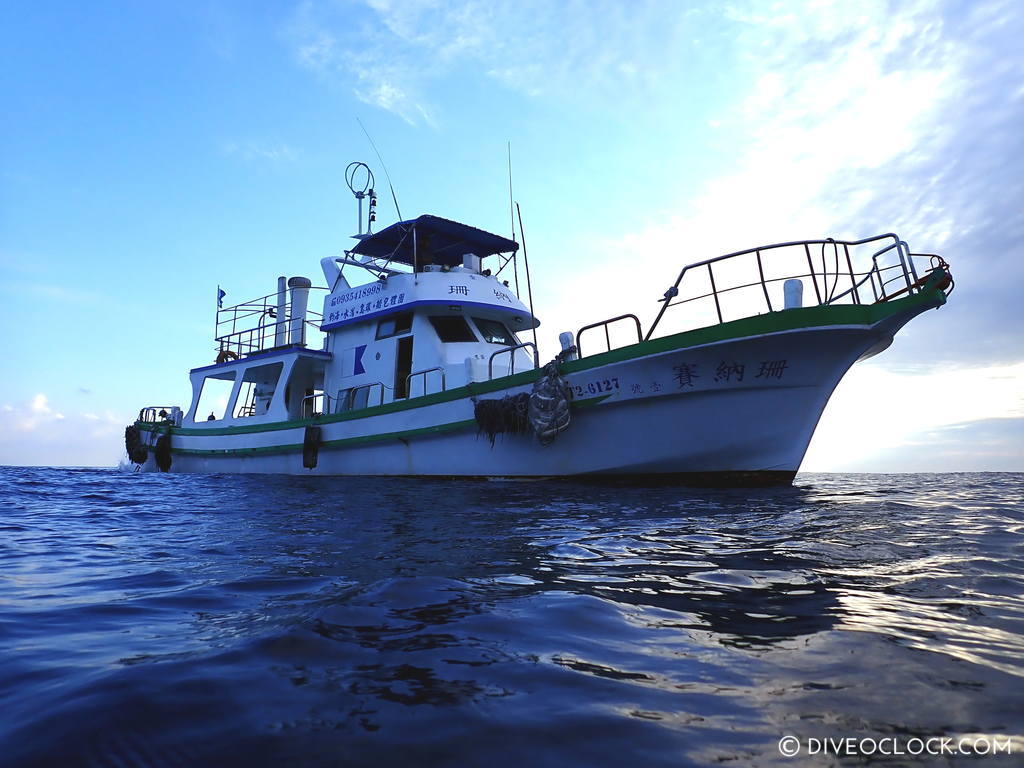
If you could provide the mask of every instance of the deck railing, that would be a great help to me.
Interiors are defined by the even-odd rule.
[[[777,287],[793,279],[810,284],[816,305],[879,303],[900,294],[920,290],[919,275],[913,258],[932,258],[931,254],[912,254],[907,243],[891,232],[870,238],[846,241],[832,239],[785,242],[730,253],[685,266],[674,283],[665,294],[662,307],[644,338],[650,339],[668,308],[708,300],[713,302],[716,320],[720,323],[736,318],[724,306],[726,299],[746,291],[742,317],[786,308],[786,302]],[[744,271],[748,276],[756,264],[756,278],[737,281],[734,273],[744,259],[748,262]],[[686,285],[706,285],[705,290],[698,287],[696,293],[679,298]],[[787,263],[780,272],[771,268],[783,262]]]
[[[287,303],[280,309],[277,304],[277,292],[229,307],[218,309],[215,324],[215,340],[219,356],[228,359],[236,359],[280,346],[289,346],[291,304]],[[306,309],[304,335],[307,340],[314,334],[320,334],[321,313]],[[312,287],[311,291],[327,291],[322,287]]]
[[[515,351],[529,347],[533,350],[533,368],[539,368],[539,357],[536,345],[532,342],[527,341],[516,345],[508,346],[498,350],[491,354],[488,360],[488,380],[494,379],[493,363],[495,358],[506,353],[510,355],[509,373],[500,375],[511,375],[515,373]]]
[[[143,422],[154,423],[170,423],[176,425],[180,425],[181,419],[181,409],[176,406],[150,406],[140,409],[138,420]]]
[[[432,373],[440,373],[441,387],[440,391],[446,390],[446,376],[444,367],[437,366],[434,367],[410,373],[406,378],[405,391],[410,398],[412,397],[412,381],[417,378],[422,377],[423,381],[423,388],[422,395],[428,394],[428,375]]]
[[[385,385],[379,381],[344,389],[339,389],[336,396],[333,400],[333,406],[331,412],[338,413],[370,407],[383,404]]]
[[[603,328],[605,332],[606,344],[606,351],[612,350],[612,343],[609,329],[612,324],[623,320],[632,319],[634,322],[637,335],[637,342],[641,341],[643,337],[641,324],[639,318],[632,314],[626,314],[612,318],[585,326],[578,331],[576,335],[577,356],[583,357],[581,339],[585,331],[599,328]]]
[[[638,329],[637,341],[651,339],[669,307],[680,307],[687,310],[689,324],[682,329],[708,326],[768,312],[775,312],[795,306],[878,303],[919,291],[925,281],[915,260],[929,260],[921,265],[924,276],[947,265],[936,255],[911,253],[908,244],[892,232],[866,239],[845,241],[832,239],[796,241],[772,244],[726,254],[685,266],[661,300],[662,306],[646,334],[642,334],[639,320],[633,315],[622,315],[582,327],[576,337],[577,347],[583,332],[603,327],[607,350],[613,347],[613,339],[608,328],[619,321],[632,319]],[[800,297],[791,301],[786,297],[791,289]]]

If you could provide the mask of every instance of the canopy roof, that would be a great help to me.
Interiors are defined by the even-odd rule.
[[[377,258],[385,258],[398,263],[413,265],[417,262],[421,265],[430,263],[451,266],[462,264],[464,254],[471,253],[483,257],[499,253],[513,252],[518,249],[518,244],[512,240],[454,221],[430,215],[423,215],[415,219],[395,223],[378,232],[364,237],[350,252]],[[417,240],[415,258],[413,244],[414,240],[413,231]]]

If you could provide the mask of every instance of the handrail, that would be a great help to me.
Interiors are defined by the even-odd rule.
[[[355,410],[355,404],[357,397],[357,393],[363,390],[367,390],[366,403],[365,407],[372,407],[369,402],[371,393],[374,387],[379,387],[380,395],[378,405],[383,405],[384,393],[385,385],[379,381],[369,383],[346,389],[339,389],[337,394],[334,412],[338,413],[351,410]]]
[[[898,293],[912,292],[921,285],[914,259],[907,243],[892,232],[856,240],[837,240],[829,238],[816,240],[792,241],[760,246],[713,257],[684,266],[673,284],[659,301],[663,304],[649,329],[643,339],[650,339],[669,307],[708,298],[713,300],[718,323],[726,321],[720,297],[733,291],[760,286],[765,309],[769,312],[778,311],[768,291],[770,284],[795,278],[810,278],[818,305],[830,305],[844,300],[856,304],[884,301],[893,295],[892,283],[899,284]],[[753,282],[719,288],[714,267],[721,262],[749,255],[756,259],[757,279]],[[782,249],[801,249],[806,260],[807,273],[766,278],[763,257],[779,254]],[[705,283],[710,285],[710,291],[699,295],[673,301],[680,294],[679,287],[686,275],[707,268]],[[855,270],[851,249],[874,243],[882,245],[870,257],[870,268],[863,272]],[[584,327],[577,336],[577,344],[583,331],[605,324],[606,340],[608,336],[607,324],[629,315]],[[810,249],[821,246],[820,264],[816,266]],[[893,256],[884,263],[880,259],[891,252]],[[862,265],[866,254],[857,257]],[[866,288],[871,288],[868,296],[862,295]],[[798,251],[790,250],[794,256]]]
[[[277,304],[278,292],[230,306],[217,309],[214,337],[218,350],[232,352],[239,357],[274,348],[277,336],[283,331],[287,346],[292,344],[287,341],[291,324],[291,302],[286,302],[281,308]],[[308,325],[319,331],[318,321],[322,321],[322,314],[307,307],[304,325]],[[309,291],[329,291],[326,287],[312,286]]]
[[[177,406],[156,406],[150,406],[140,409],[138,421],[157,423],[163,421],[171,421],[175,411],[181,411]],[[160,417],[158,413],[162,411],[166,413],[166,417]]]
[[[621,320],[632,319],[636,325],[637,335],[637,342],[641,341],[643,337],[642,328],[639,318],[635,315],[631,314],[624,314],[619,316],[585,326],[580,329],[576,335],[576,344],[578,357],[583,358],[581,342],[581,338],[584,332],[598,327],[604,326],[607,346],[607,350],[611,351],[611,345],[609,329],[610,324]]]
[[[323,392],[304,396],[300,403],[300,409],[302,414],[302,418],[311,418],[320,415],[328,411],[324,407],[325,404],[329,409],[330,396]],[[317,399],[321,399],[326,402],[322,403],[319,411],[316,410],[316,403]],[[310,406],[308,416],[306,410],[306,402],[310,400]]]
[[[522,348],[531,347],[533,350],[534,368],[539,368],[539,357],[537,347],[533,342],[528,341],[512,346],[504,347],[491,354],[488,360],[488,380],[493,379],[493,361],[496,356],[503,354],[510,353],[510,370],[508,375],[512,375],[515,371],[515,358],[514,351]]]
[[[445,369],[439,365],[431,368],[425,369],[411,373],[406,376],[405,391],[407,396],[411,396],[411,382],[413,377],[424,376],[423,391],[423,395],[427,395],[427,374],[436,371],[441,373],[441,391],[446,391],[446,382]]]

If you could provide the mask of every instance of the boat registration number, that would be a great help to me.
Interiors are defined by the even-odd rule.
[[[570,384],[571,396],[575,398],[615,391],[619,389],[619,381],[616,376],[611,378],[601,379],[588,382],[585,384]]]

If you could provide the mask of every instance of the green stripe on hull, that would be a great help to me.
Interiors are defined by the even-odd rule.
[[[391,440],[397,440],[451,432],[476,427],[477,423],[474,418],[427,427],[324,441],[320,444],[320,448],[350,447]],[[295,452],[303,450],[303,443],[285,445],[244,448],[212,449],[194,449],[171,447],[172,453],[184,455],[209,456],[244,456]],[[596,405],[609,397],[609,394],[573,402],[569,405],[575,410]]]
[[[348,447],[395,439],[403,439],[445,433],[475,426],[475,420],[464,420],[429,427],[386,433],[325,441],[320,444],[320,448]],[[233,449],[188,449],[172,447],[172,452],[176,454],[203,456],[244,456],[296,452],[303,450],[303,443],[286,445]]]

